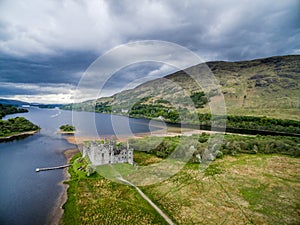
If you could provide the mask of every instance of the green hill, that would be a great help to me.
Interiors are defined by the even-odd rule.
[[[287,119],[300,120],[299,100],[300,98],[300,55],[288,55],[238,62],[226,62],[222,61],[208,62],[207,65],[216,77],[219,83],[219,90],[224,94],[227,112],[228,115],[259,116],[263,116],[282,119]],[[194,108],[187,102],[191,100],[195,103],[197,113],[210,113],[208,102],[218,98],[219,94],[217,90],[213,90],[208,93],[204,93],[188,75],[183,70],[142,84],[133,89],[121,92],[109,97],[102,98],[73,105],[74,110],[79,110],[94,111],[94,107],[97,112],[111,112],[119,114],[127,114],[137,117],[141,111],[134,111],[143,108],[148,108],[141,113],[151,112],[153,117],[157,117],[157,115],[171,112],[175,113],[178,108],[191,112]],[[193,71],[197,70],[204,65],[200,64],[186,69],[186,71]],[[64,109],[70,109],[72,105],[65,105]]]

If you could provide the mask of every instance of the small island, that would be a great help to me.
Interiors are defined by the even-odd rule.
[[[76,130],[74,126],[67,124],[63,125],[60,126],[60,131],[57,133],[64,134],[74,134]]]

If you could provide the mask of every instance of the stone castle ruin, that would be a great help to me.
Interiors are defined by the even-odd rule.
[[[104,142],[99,142],[93,141],[89,143],[82,146],[82,157],[88,157],[92,165],[96,166],[108,164],[125,163],[133,164],[133,149],[129,147],[128,141],[126,146],[122,145],[121,142],[118,146],[116,142],[116,141],[112,139],[109,140],[105,139]]]

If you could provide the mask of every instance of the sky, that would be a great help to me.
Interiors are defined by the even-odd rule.
[[[167,0],[162,1],[148,0],[87,0],[0,0],[0,98],[18,99],[30,102],[51,103],[69,103],[73,101],[76,88],[84,73],[96,59],[117,46],[137,41],[148,40],[157,40],[171,42],[187,48],[195,53],[205,61],[213,61],[217,60],[236,61],[267,57],[277,55],[300,54],[300,0],[185,0],[181,1]],[[174,67],[161,63],[146,62],[129,65],[111,76],[100,95],[105,97],[148,80],[163,76],[175,71]]]

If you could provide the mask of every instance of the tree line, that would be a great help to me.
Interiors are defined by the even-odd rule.
[[[217,158],[227,155],[250,154],[281,154],[296,157],[300,157],[300,139],[296,137],[276,136],[262,136],[258,135],[254,136],[229,135],[225,135],[223,142],[216,145],[210,146],[211,150]],[[210,136],[204,133],[200,135],[193,135],[193,137],[175,136],[177,137],[145,137],[141,139],[133,139],[129,140],[129,144],[136,151],[140,151],[154,155],[160,158],[167,158],[176,150],[176,157],[186,157],[187,150],[192,146],[194,147],[194,151],[190,160],[190,162],[195,162],[199,163],[199,159],[203,156],[210,143],[208,141]]]
[[[245,129],[252,130],[257,130],[289,133],[300,134],[300,121],[264,117],[250,116],[236,116],[232,115],[224,116],[212,115],[208,113],[196,113],[191,113],[188,109],[180,107],[178,109],[172,108],[168,108],[161,104],[142,104],[141,102],[137,102],[131,109],[128,114],[132,117],[140,118],[140,117],[152,119],[153,118],[163,118],[166,122],[175,123],[184,123],[193,125],[198,125],[206,127],[206,129],[210,129],[213,121],[215,127],[226,125],[227,128]]]
[[[14,106],[10,105],[8,105],[0,104],[0,119],[1,119],[5,116],[9,114],[22,113],[28,112],[28,110],[23,108],[18,108]]]

